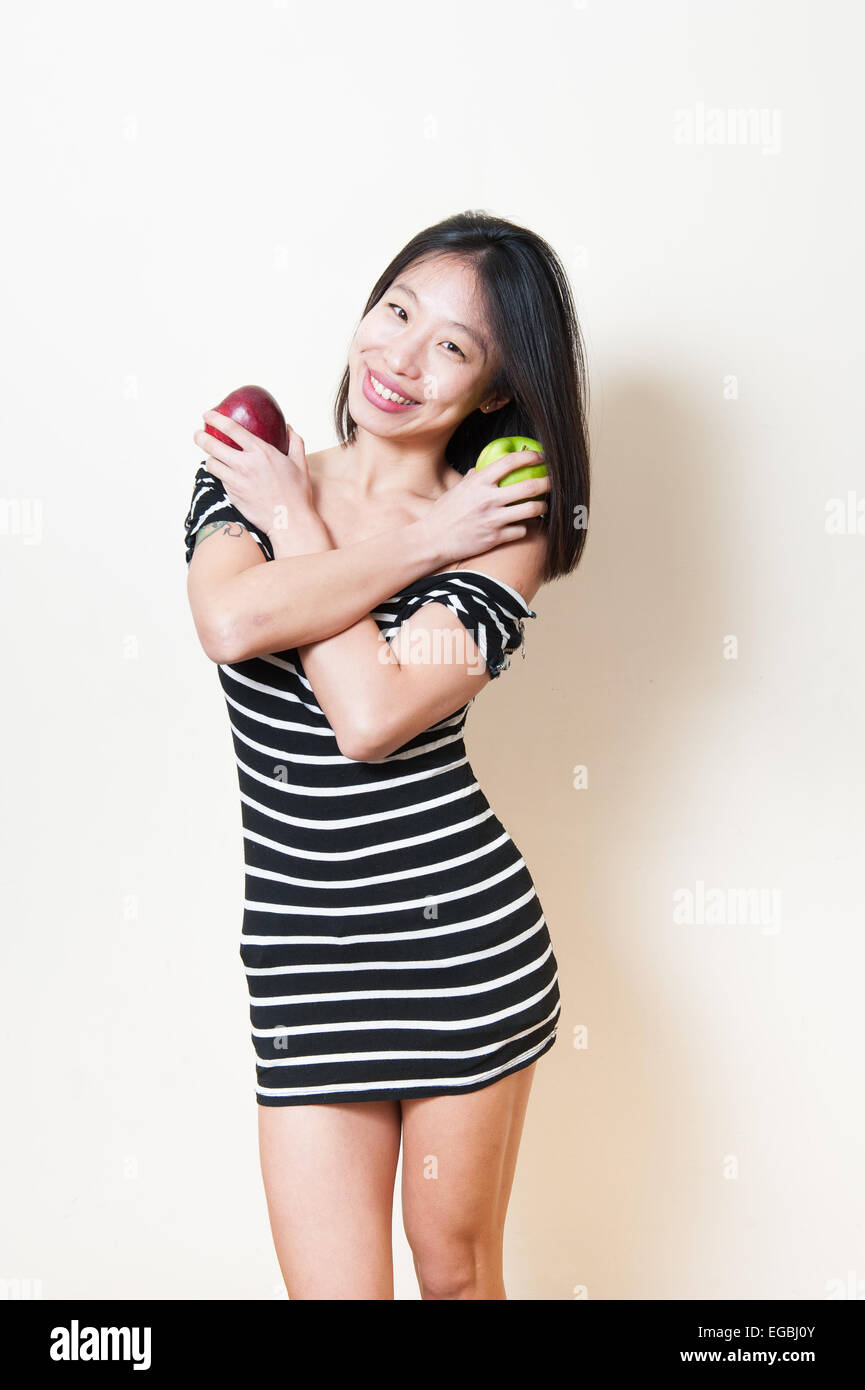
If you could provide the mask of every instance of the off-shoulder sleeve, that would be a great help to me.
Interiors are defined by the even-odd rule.
[[[524,646],[524,619],[538,617],[518,592],[502,581],[479,571],[461,570],[435,574],[414,582],[401,592],[396,623],[383,634],[389,637],[420,608],[429,603],[442,603],[456,615],[470,634],[492,677],[496,677],[509,667],[511,655]]]
[[[186,563],[190,562],[195,546],[195,538],[201,528],[211,522],[232,521],[241,523],[257,543],[267,559],[272,560],[274,555],[270,541],[264,532],[256,529],[229,500],[221,480],[208,472],[205,463],[196,472],[190,505],[185,521],[185,535]]]

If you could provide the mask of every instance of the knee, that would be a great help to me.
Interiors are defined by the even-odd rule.
[[[422,1300],[454,1300],[470,1298],[477,1284],[476,1268],[470,1252],[462,1251],[429,1252],[422,1257],[414,1256],[414,1262]]]
[[[497,1285],[500,1279],[500,1251],[496,1251],[494,1241],[475,1235],[455,1236],[449,1239],[441,1232],[422,1237],[408,1236],[422,1300],[454,1300],[475,1298],[492,1285]]]

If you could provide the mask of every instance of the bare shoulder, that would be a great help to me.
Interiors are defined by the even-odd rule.
[[[544,582],[547,542],[545,533],[538,527],[533,529],[523,538],[505,543],[481,554],[462,560],[450,568],[457,570],[463,568],[476,570],[501,580],[517,591],[530,604]]]
[[[306,453],[306,458],[308,470],[310,477],[316,479],[326,476],[328,459],[330,451],[325,449],[312,452]]]

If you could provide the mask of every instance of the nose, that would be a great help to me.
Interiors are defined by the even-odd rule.
[[[394,378],[406,381],[417,381],[421,374],[414,362],[414,353],[401,343],[398,347],[392,345],[384,348],[384,362],[386,368]]]
[[[398,336],[383,344],[383,353],[386,367],[396,377],[401,377],[407,380],[418,380],[422,374],[417,362],[420,349],[420,341],[412,335],[411,328],[403,328]]]

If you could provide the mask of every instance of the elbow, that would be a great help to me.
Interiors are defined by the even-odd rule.
[[[244,659],[234,626],[226,616],[214,614],[197,624],[199,639],[206,656],[216,664],[233,664]]]
[[[367,720],[355,712],[350,717],[340,720],[334,730],[338,748],[344,757],[356,762],[372,762],[386,756],[398,746],[386,737],[386,731],[381,716]]]
[[[350,761],[359,762],[369,762],[374,761],[379,757],[383,756],[371,741],[367,741],[356,730],[342,730],[338,733],[335,730],[337,745],[341,754]]]

